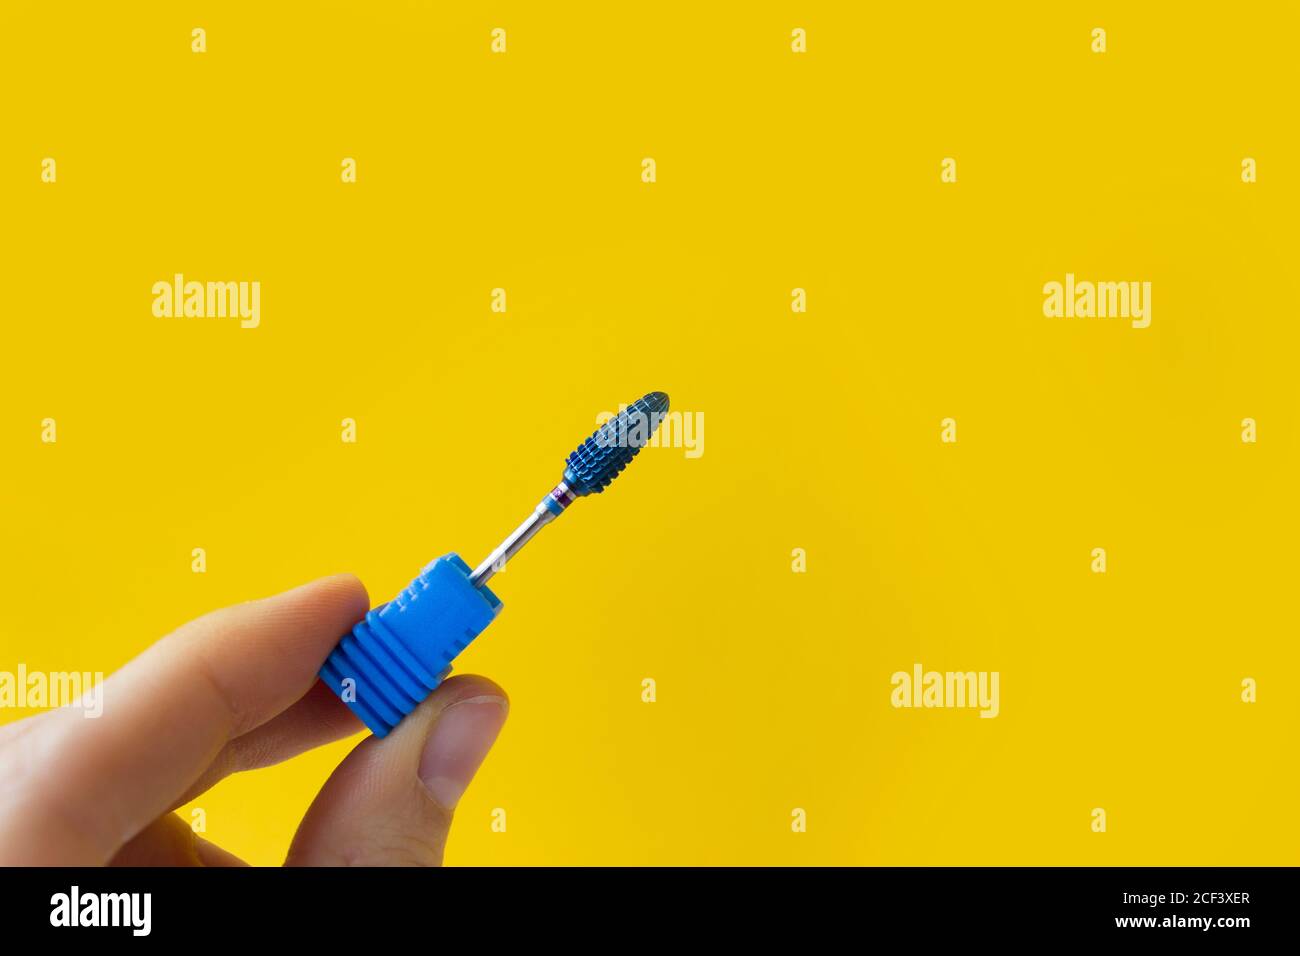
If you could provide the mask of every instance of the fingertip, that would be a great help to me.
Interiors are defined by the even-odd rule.
[[[489,678],[472,674],[456,674],[446,679],[384,738],[372,737],[364,743],[377,747],[382,745],[388,750],[400,750],[412,746],[420,746],[427,736],[430,729],[446,711],[462,703],[494,703],[507,716],[509,711],[509,699],[505,690]]]
[[[358,744],[332,775],[308,811],[290,849],[288,864],[438,865],[454,810],[491,748],[506,719],[509,700],[503,688],[489,678],[468,674],[449,677],[385,738],[370,737]]]
[[[454,810],[496,741],[507,719],[509,707],[504,691],[489,679],[470,675],[460,682],[435,706],[436,713],[422,746],[418,774],[423,786],[438,805],[450,813]]]
[[[369,611],[369,598],[365,587],[355,574],[341,573],[315,579],[281,592],[214,610],[179,628],[178,634],[193,630],[229,632],[271,623],[298,629],[304,628],[332,631],[338,629],[339,637]]]
[[[283,632],[300,634],[312,645],[320,659],[313,663],[318,666],[337,640],[366,615],[370,608],[369,599],[366,589],[358,577],[352,574],[342,573],[319,578],[279,594],[252,603],[252,608],[261,623],[279,628]]]
[[[304,588],[311,588],[322,603],[337,607],[342,617],[355,621],[363,617],[370,608],[370,601],[367,590],[360,578],[354,574],[345,572],[327,576],[308,583]]]
[[[505,690],[494,681],[484,676],[472,674],[452,675],[438,687],[431,696],[435,701],[438,710],[444,710],[453,704],[477,697],[498,699],[508,711],[509,697]]]

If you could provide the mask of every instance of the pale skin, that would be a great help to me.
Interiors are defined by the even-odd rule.
[[[337,641],[370,607],[365,589],[354,576],[338,574],[275,596],[215,611],[183,626],[145,651],[104,682],[102,716],[89,720],[77,708],[61,708],[0,727],[0,865],[119,865],[212,866],[241,865],[241,860],[193,832],[187,821],[173,812],[230,774],[265,767],[364,729],[359,720],[317,679],[317,671]],[[385,739],[364,738],[331,775],[308,810],[288,850],[286,865],[439,865],[455,806],[499,733],[508,709],[506,694],[494,683],[476,675],[450,677]]]

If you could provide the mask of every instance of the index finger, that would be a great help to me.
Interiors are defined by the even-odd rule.
[[[40,716],[30,730],[12,739],[4,751],[9,803],[0,813],[0,862],[54,864],[105,863],[118,848],[164,812],[189,788],[228,741],[268,721],[304,695],[315,682],[320,666],[341,636],[366,613],[370,604],[363,585],[349,574],[319,580],[269,598],[216,611],[181,627],[111,676],[102,687],[103,714],[90,720],[69,707]]]

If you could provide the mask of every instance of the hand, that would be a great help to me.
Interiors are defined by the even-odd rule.
[[[238,859],[196,835],[173,811],[230,774],[271,765],[364,728],[316,675],[332,647],[370,607],[366,593],[357,578],[340,574],[273,597],[216,611],[179,628],[104,682],[102,716],[89,720],[79,708],[63,707],[0,728],[0,865],[241,865]],[[365,738],[333,772],[301,823],[288,854],[288,865],[439,865],[453,810],[502,727],[508,707],[504,691],[483,677],[457,676],[446,681],[385,739]]]

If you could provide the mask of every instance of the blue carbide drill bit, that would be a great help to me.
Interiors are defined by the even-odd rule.
[[[473,571],[455,552],[434,560],[394,600],[370,611],[336,646],[322,668],[321,677],[378,737],[385,736],[447,676],[452,660],[500,613],[501,602],[485,583],[544,526],[557,518],[575,499],[604,491],[649,441],[669,409],[669,396],[655,391],[620,411],[567,457],[562,479],[520,526]]]
[[[470,580],[476,587],[482,585],[546,525],[562,514],[576,498],[603,492],[649,440],[669,409],[669,396],[662,392],[653,392],[624,408],[569,454],[561,481],[542,501],[528,518],[497,547],[473,572]]]

